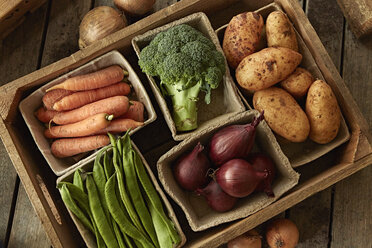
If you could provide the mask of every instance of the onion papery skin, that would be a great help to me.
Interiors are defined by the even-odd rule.
[[[138,16],[143,15],[150,11],[155,3],[155,0],[114,0],[114,3],[117,7],[130,15],[134,16]]]
[[[99,6],[89,11],[84,17],[80,25],[79,30],[79,46],[81,49],[91,44],[96,41],[101,39],[127,26],[127,22],[126,18],[113,8],[108,6]]]
[[[270,248],[295,248],[298,242],[299,238],[299,231],[297,227],[291,220],[287,219],[276,219],[271,222],[267,228],[266,233],[266,240]]]
[[[230,195],[234,197],[240,198],[245,197],[252,193],[256,188],[258,184],[268,176],[268,172],[259,172],[254,170],[251,164],[246,161],[242,159],[232,159],[221,166],[215,173],[215,177],[216,181],[225,192]]]
[[[265,170],[268,174],[268,177],[258,184],[255,190],[259,192],[264,192],[270,197],[275,197],[272,187],[272,183],[275,178],[276,174],[276,168],[274,163],[270,157],[262,153],[253,153],[248,156],[247,160],[253,167],[256,171],[265,172]]]
[[[253,229],[239,236],[234,239],[230,240],[227,245],[227,248],[260,248],[262,247],[262,243],[261,238],[262,238],[259,234],[255,229]]]
[[[254,119],[251,123],[243,125],[234,125],[228,126],[220,130],[213,135],[209,144],[209,156],[212,162],[216,165],[220,165],[232,159],[237,158],[246,158],[251,150],[253,146],[255,138],[256,128],[258,124],[264,119],[263,112],[259,117]]]
[[[173,174],[176,180],[180,186],[184,189],[189,191],[193,191],[199,188],[206,186],[211,179],[208,175],[208,170],[211,168],[210,163],[206,155],[202,152],[204,148],[199,142],[190,153],[185,154],[178,159],[176,163],[173,167]]]
[[[197,194],[202,195],[206,198],[208,205],[214,210],[218,212],[225,212],[231,210],[235,205],[238,199],[238,198],[233,197],[224,192],[218,184],[213,180],[211,180],[209,184],[203,189],[197,189],[196,192]]]

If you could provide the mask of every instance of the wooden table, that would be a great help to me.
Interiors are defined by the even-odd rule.
[[[298,247],[365,248],[372,248],[372,165],[365,169],[302,202],[281,215],[289,218],[297,224],[300,230],[300,242]],[[26,21],[4,40],[0,44],[0,82],[4,84],[69,55],[78,50],[78,26],[85,13],[94,6],[105,5],[113,5],[111,0],[50,0],[37,11],[28,15]],[[351,92],[368,122],[372,122],[372,36],[360,41],[353,36],[335,0],[304,0],[300,2],[343,78],[346,82]],[[12,165],[2,142],[0,148],[0,183],[2,187],[0,198],[0,242],[3,247],[23,247],[34,248],[50,247],[51,245],[41,224],[32,207]],[[154,11],[176,2],[176,0],[157,0]]]

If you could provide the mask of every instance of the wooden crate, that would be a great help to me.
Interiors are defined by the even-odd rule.
[[[202,11],[208,15],[214,28],[218,28],[229,21],[232,16],[244,10],[253,10],[272,2],[272,0],[253,1],[249,0],[184,0],[153,14],[96,43],[61,60],[3,86],[0,89],[0,134],[9,155],[31,201],[54,247],[82,247],[83,243],[67,212],[55,187],[55,176],[47,167],[46,163],[36,146],[18,110],[19,101],[45,83],[109,51],[116,49],[125,55],[138,72],[137,60],[131,45],[131,40],[134,36],[195,12]],[[277,201],[258,212],[246,218],[197,233],[191,231],[183,214],[174,207],[188,240],[186,247],[215,247],[271,218],[312,195],[347,177],[372,163],[372,137],[368,132],[369,128],[366,122],[329,56],[301,8],[296,0],[276,0],[288,15],[308,47],[324,77],[333,89],[337,98],[351,132],[351,139],[344,145],[312,163],[316,168],[311,168],[303,171],[299,184]],[[160,155],[158,150],[165,150],[161,148],[153,150],[154,158]],[[156,164],[149,161],[152,167]],[[309,166],[305,165],[298,170]]]
[[[42,4],[46,2],[46,0],[0,0],[0,40],[4,38],[11,32],[20,24],[25,20],[25,16],[27,12],[32,12],[39,8]]]

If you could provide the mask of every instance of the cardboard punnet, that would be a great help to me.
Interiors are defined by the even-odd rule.
[[[246,197],[239,199],[237,203],[232,210],[221,213],[214,211],[208,206],[204,197],[198,196],[193,192],[189,192],[182,189],[178,184],[173,175],[172,167],[180,156],[192,150],[198,142],[207,147],[212,136],[219,130],[227,126],[237,124],[247,124],[252,122],[254,118],[261,114],[255,110],[249,110],[226,118],[218,123],[213,124],[197,134],[186,139],[163,155],[159,160],[157,164],[159,179],[163,185],[165,190],[182,209],[193,231],[201,231],[211,227],[245,217],[254,213],[277,200],[283,194],[296,185],[299,179],[299,174],[294,171],[287,158],[282,152],[271,130],[264,120],[256,128],[255,149],[260,151],[270,156],[276,165],[277,173],[275,180],[273,182],[273,191],[276,197],[269,197],[264,193],[254,193]]]
[[[297,167],[310,162],[320,157],[349,140],[350,134],[343,116],[341,116],[341,123],[337,137],[328,143],[322,145],[314,142],[308,138],[306,141],[298,143],[291,142],[276,134],[277,140],[282,150],[289,160],[292,166],[293,167]],[[312,55],[301,37],[294,27],[296,34],[298,43],[299,51],[302,55],[302,60],[299,66],[309,71],[315,79],[320,79],[326,81],[318,67]],[[272,3],[268,5],[255,11],[255,12],[261,14],[264,20],[265,20],[270,13],[278,10],[283,12],[282,8],[277,3]],[[234,81],[239,89],[239,93],[248,109],[252,109],[252,92],[246,92],[239,86],[234,76]],[[222,44],[224,33],[228,24],[225,24],[216,30],[217,35],[221,44]]]
[[[212,90],[211,99],[211,104],[206,104],[203,99],[205,94],[199,94],[199,99],[197,103],[198,115],[198,127],[196,130],[188,132],[177,132],[174,121],[173,122],[171,111],[171,106],[168,105],[159,88],[158,79],[148,75],[147,74],[151,87],[163,113],[166,121],[171,131],[173,138],[178,141],[182,140],[205,128],[214,123],[218,122],[223,115],[235,112],[240,112],[246,110],[237,92],[237,89],[230,75],[228,66],[226,62],[226,71],[222,81],[217,89]],[[196,13],[149,31],[133,38],[132,44],[137,55],[139,58],[140,51],[149,44],[155,35],[172,27],[182,24],[187,24],[200,31],[216,45],[217,50],[223,52],[216,35],[207,17],[204,13]]]
[[[50,139],[45,138],[44,133],[46,126],[41,123],[35,116],[34,113],[42,104],[42,98],[48,88],[62,82],[68,78],[78,75],[84,74],[96,71],[112,65],[118,65],[127,70],[129,74],[128,78],[131,84],[137,100],[143,103],[148,116],[143,126],[133,129],[132,134],[155,120],[157,116],[145,89],[134,70],[124,57],[117,51],[111,51],[60,77],[44,85],[31,94],[20,103],[19,108],[26,123],[36,144],[51,168],[56,175],[60,176],[68,171],[73,169],[85,163],[93,158],[97,152],[92,152],[68,158],[57,158],[52,154],[50,149],[51,143]]]
[[[181,242],[176,246],[174,248],[180,247],[184,245],[186,241],[186,237],[183,232],[171,205],[159,185],[156,178],[153,173],[149,165],[135,144],[132,141],[132,146],[134,150],[138,153],[149,176],[155,188],[163,202],[166,212],[174,224],[181,238]],[[86,244],[88,248],[97,248],[95,236],[80,222],[80,221],[72,212],[67,209],[77,228]],[[58,178],[56,183],[58,184],[64,182],[68,182],[72,183],[74,173],[77,169],[81,169],[86,172],[92,172],[93,168],[95,157],[93,157],[86,161],[85,163],[80,165],[73,170],[71,170],[64,175]]]

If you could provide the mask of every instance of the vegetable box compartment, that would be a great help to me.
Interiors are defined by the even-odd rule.
[[[307,138],[306,141],[298,143],[291,142],[276,134],[275,135],[280,146],[284,153],[288,158],[292,166],[293,167],[297,167],[310,162],[318,158],[349,140],[350,134],[347,125],[341,113],[341,124],[337,136],[330,142],[326,144],[318,144]],[[315,79],[320,79],[326,81],[317,65],[313,56],[305,43],[299,33],[295,30],[298,43],[299,51],[302,55],[302,60],[299,66],[309,71]],[[276,3],[272,3],[259,9],[255,12],[261,15],[265,21],[270,13],[278,10],[283,12],[283,9]],[[240,90],[239,92],[245,105],[250,109],[252,109],[251,105],[252,99],[252,93],[246,92],[242,89],[236,81],[235,82]],[[222,43],[225,31],[228,24],[225,24],[216,30],[216,33],[222,46]],[[235,74],[235,71],[231,72]]]
[[[156,114],[149,97],[148,96],[146,91],[136,73],[124,57],[117,51],[112,51],[100,57],[99,57],[80,67],[44,85],[24,99],[19,106],[21,113],[34,139],[36,144],[51,168],[56,175],[59,176],[91,160],[97,153],[97,151],[84,154],[79,154],[72,157],[64,158],[63,159],[55,157],[51,152],[51,141],[44,136],[44,130],[46,127],[35,117],[34,113],[42,104],[42,98],[48,88],[62,82],[68,78],[96,71],[112,65],[118,65],[127,70],[129,74],[128,78],[134,92],[137,100],[143,103],[147,113],[147,118],[145,121],[143,126],[135,128],[131,133],[131,134],[137,131],[141,128],[152,122],[156,119]]]
[[[186,238],[183,232],[171,205],[159,185],[156,178],[153,173],[149,165],[144,158],[139,150],[132,141],[132,147],[139,155],[148,174],[156,190],[160,196],[167,211],[168,215],[175,225],[176,229],[179,234],[181,238],[181,243],[176,247],[180,247],[186,242]],[[86,245],[90,248],[97,247],[96,243],[96,239],[94,236],[81,222],[69,209],[68,211],[72,219],[80,233]],[[90,172],[93,170],[94,158],[91,158],[84,163],[80,165],[73,170],[71,170],[67,173],[57,179],[57,185],[62,182],[68,182],[72,183],[74,173],[77,169],[81,169],[86,172]]]
[[[69,247],[83,247],[84,243],[63,204],[59,193],[56,187],[56,176],[48,167],[45,159],[38,149],[19,110],[20,102],[39,87],[113,50],[117,50],[127,58],[135,71],[145,85],[146,77],[137,64],[137,56],[132,47],[131,41],[136,36],[197,12],[204,12],[208,17],[214,29],[221,27],[230,21],[233,16],[245,11],[254,11],[274,2],[270,0],[255,1],[251,0],[230,1],[222,0],[182,0],[143,19],[67,57],[7,84],[0,88],[0,134],[5,147],[32,204],[54,248]],[[192,231],[182,210],[174,201],[170,200],[180,225],[187,238],[185,247],[212,248],[218,247],[233,238],[255,227],[318,192],[359,171],[372,163],[372,139],[369,130],[369,125],[366,121],[320,40],[303,11],[297,0],[274,0],[287,15],[306,45],[323,77],[331,87],[336,97],[350,132],[350,139],[342,145],[310,163],[306,166],[301,166],[295,169],[301,174],[298,184],[275,201],[257,212],[239,220],[224,224],[198,232]],[[169,137],[164,138],[165,133],[163,129],[168,129],[166,122],[162,117],[156,120],[153,125],[149,125],[135,135],[139,135],[146,130],[153,133],[151,140],[145,135],[135,138],[146,144],[152,144],[154,139],[164,142],[152,148],[139,147],[153,170],[156,166],[156,162],[162,155],[176,144],[169,133]],[[231,90],[235,87],[235,83],[231,82]],[[155,100],[149,91],[150,98]],[[217,103],[211,106],[222,106]]]
[[[199,133],[186,139],[163,155],[159,160],[157,164],[159,179],[163,185],[165,190],[182,209],[193,231],[201,231],[211,227],[245,217],[256,212],[275,201],[282,195],[297,184],[300,175],[293,170],[287,158],[281,150],[273,134],[264,120],[257,126],[254,151],[258,150],[269,156],[275,163],[277,170],[277,175],[273,182],[273,191],[276,197],[268,197],[264,192],[254,193],[238,200],[237,204],[229,211],[221,213],[214,211],[208,206],[204,196],[198,196],[193,192],[186,191],[182,189],[174,178],[172,168],[179,157],[184,154],[191,151],[198,142],[207,147],[210,140],[214,133],[226,126],[237,124],[244,124],[251,123],[255,117],[259,117],[260,113],[254,109],[237,114],[232,117],[228,117],[216,124],[210,126]]]
[[[224,115],[234,115],[231,113],[244,111],[245,108],[239,97],[236,87],[230,75],[228,66],[226,62],[226,70],[222,81],[217,89],[212,90],[211,95],[211,104],[206,104],[203,99],[202,94],[199,94],[199,99],[197,103],[198,119],[198,127],[196,130],[187,132],[178,132],[172,117],[171,110],[168,105],[162,94],[158,84],[159,79],[155,79],[154,77],[148,75],[148,77],[151,87],[163,113],[166,121],[171,131],[173,138],[178,141],[182,140],[207,127],[212,124],[218,123]],[[219,44],[217,37],[207,17],[204,13],[196,13],[165,25],[137,36],[131,41],[138,57],[143,48],[148,45],[155,35],[172,27],[182,24],[187,24],[200,31],[215,44],[217,50],[222,52],[222,48]]]

